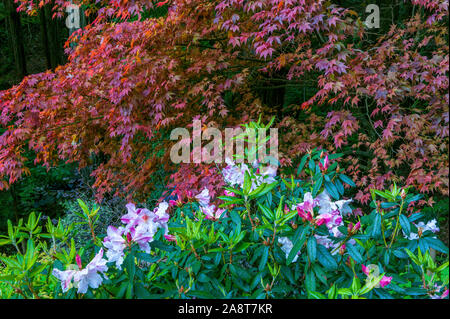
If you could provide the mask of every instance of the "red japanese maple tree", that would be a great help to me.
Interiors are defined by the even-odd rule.
[[[180,168],[170,163],[168,131],[176,127],[189,127],[194,119],[201,119],[205,126],[230,127],[259,116],[276,116],[276,124],[280,130],[282,164],[288,167],[309,149],[318,146],[333,152],[344,152],[339,167],[354,179],[360,190],[355,197],[363,203],[369,199],[369,188],[381,188],[394,181],[414,186],[421,192],[439,192],[448,195],[448,67],[448,0],[412,0],[413,4],[422,10],[400,25],[392,25],[388,33],[370,42],[357,12],[320,0],[177,0],[157,2],[136,0],[97,1],[97,17],[92,24],[72,35],[66,44],[70,62],[54,70],[26,77],[19,85],[0,93],[1,123],[7,130],[0,137],[0,188],[6,187],[28,172],[23,151],[28,148],[36,153],[36,162],[48,166],[64,161],[77,161],[83,167],[93,153],[102,153],[108,159],[93,172],[99,196],[114,190],[123,194],[144,195],[154,186],[149,183],[152,174],[160,167],[178,172],[171,176],[175,192],[182,196],[190,189],[221,184],[216,167],[205,165],[185,165]],[[285,83],[299,87],[312,83],[316,90],[311,97],[300,99],[286,108],[274,108],[263,101],[256,84],[262,81]],[[129,19],[154,6],[168,5],[166,17],[147,19]],[[37,7],[50,1],[19,0],[21,9],[33,14]],[[61,16],[68,2],[55,0],[55,16]],[[322,108],[330,111],[325,117],[317,113]],[[73,50],[69,46],[70,41],[78,43]]]

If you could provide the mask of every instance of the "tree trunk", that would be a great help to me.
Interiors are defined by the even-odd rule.
[[[17,75],[20,79],[27,75],[27,68],[24,48],[23,41],[22,29],[19,12],[17,12],[17,8],[13,0],[3,0],[5,5],[7,18],[8,29],[14,56],[15,63]]]
[[[41,40],[43,47],[46,60],[46,63],[47,69],[51,69],[52,67],[50,52],[48,40],[47,29],[46,17],[44,8],[40,8],[39,10],[40,26],[41,36]]]
[[[51,8],[54,6],[53,2],[48,4],[42,8],[44,19],[46,24],[45,28],[45,32],[47,40],[47,44],[51,68],[53,69],[62,63],[62,49],[59,42],[58,29],[57,25],[58,21],[52,18],[52,12]]]

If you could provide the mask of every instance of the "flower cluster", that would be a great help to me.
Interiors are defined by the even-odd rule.
[[[59,279],[61,282],[62,291],[65,292],[73,287],[78,287],[78,293],[86,293],[89,287],[94,288],[98,288],[101,284],[103,280],[102,275],[106,277],[105,273],[108,269],[107,265],[106,267],[107,260],[103,259],[103,249],[102,248],[92,260],[84,269],[82,268],[81,259],[77,254],[76,259],[79,270],[71,270],[71,269],[63,271],[55,268],[52,273],[55,277]]]
[[[429,232],[435,233],[439,232],[440,229],[437,225],[437,221],[434,219],[425,224],[425,223],[421,221],[417,224],[413,224],[417,227],[419,233],[413,233],[412,231],[408,237],[405,233],[403,233],[404,237],[410,240],[416,240],[420,238],[422,234],[426,231],[431,231]]]
[[[334,201],[332,201],[330,196],[326,190],[325,190],[315,198],[313,198],[310,192],[304,194],[303,202],[297,205],[293,205],[291,209],[296,209],[300,217],[316,226],[324,225],[328,228],[330,235],[335,238],[343,237],[343,235],[338,228],[344,225],[343,220],[343,215],[351,213],[352,209],[349,205],[353,199]],[[316,234],[315,236],[318,243],[328,248],[332,248],[332,254],[338,253],[337,248],[339,247],[345,250],[345,244],[342,244],[333,240],[328,236],[324,236]],[[360,222],[350,227],[349,232],[355,233],[360,227]],[[318,213],[316,216],[313,209],[318,206]],[[354,242],[354,240],[350,240],[350,242]]]
[[[108,250],[106,254],[109,262],[116,262],[116,267],[120,269],[123,262],[124,253],[124,249],[133,243],[137,243],[142,250],[148,253],[150,252],[150,248],[149,244],[153,239],[159,228],[164,229],[166,239],[173,240],[172,236],[168,235],[168,228],[167,224],[169,217],[167,210],[169,206],[167,202],[161,202],[153,211],[143,208],[136,208],[135,204],[130,203],[126,205],[128,211],[126,215],[122,216],[121,220],[125,225],[118,228],[110,225],[107,230],[107,235],[104,239],[104,245]]]
[[[243,163],[239,165],[235,164],[231,159],[227,158],[225,159],[227,166],[222,170],[222,174],[225,182],[231,186],[237,185],[243,188],[244,180],[246,171],[250,175],[253,173],[247,164]],[[255,170],[254,174],[255,178],[252,179],[251,192],[263,183],[269,184],[275,182],[275,178],[277,174],[277,168],[271,165],[265,166],[261,166],[259,161],[254,161],[252,166]]]
[[[225,209],[220,208],[216,208],[216,206],[210,203],[211,198],[210,197],[208,188],[204,188],[202,192],[195,196],[195,197],[198,201],[199,202],[201,211],[205,214],[207,219],[215,220],[219,219],[222,215],[224,213]]]

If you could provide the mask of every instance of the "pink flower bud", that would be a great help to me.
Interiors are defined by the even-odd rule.
[[[351,221],[348,225],[347,229],[348,233],[352,233],[353,228],[353,224]]]
[[[131,243],[132,237],[130,232],[128,232],[126,236],[128,244],[129,243]]]
[[[339,249],[339,254],[342,255],[344,254],[346,249],[346,245],[344,244],[342,244]]]
[[[383,276],[383,277],[380,282],[380,286],[383,287],[384,287],[390,284],[390,283],[392,279],[392,277]]]
[[[368,276],[369,276],[369,272],[370,273],[368,268],[364,265],[362,265],[362,272]]]
[[[78,265],[79,269],[82,269],[82,265],[81,258],[77,253],[75,260],[76,258],[77,267]]]
[[[164,236],[166,239],[167,240],[171,242],[176,241],[176,237],[173,235],[164,235]]]
[[[323,218],[316,218],[315,220],[315,224],[318,226],[320,226],[325,223],[325,219]]]
[[[359,220],[355,225],[352,230],[352,233],[355,233],[360,229],[361,225]]]
[[[173,200],[169,200],[170,207],[171,206],[176,206],[177,204],[177,202]]]
[[[329,162],[328,155],[326,155],[324,161],[324,169],[326,170],[329,166]]]

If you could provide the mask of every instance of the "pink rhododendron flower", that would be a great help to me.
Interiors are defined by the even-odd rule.
[[[304,194],[303,202],[302,203],[297,205],[297,208],[299,208],[304,211],[313,212],[313,208],[317,205],[317,201],[313,199],[312,194],[309,192],[308,192]]]
[[[202,212],[206,215],[206,219],[215,220],[219,219],[222,215],[224,213],[225,209],[220,208],[216,208],[215,205],[207,205],[209,206],[201,207]]]
[[[198,201],[201,206],[208,206],[210,202],[210,199],[209,190],[205,187],[202,192],[195,196],[195,197]]]
[[[244,177],[245,169],[249,170],[248,169],[248,167],[244,164],[245,166],[238,167],[231,159],[227,158],[225,160],[227,164],[227,166],[222,170],[222,174],[226,183],[232,186],[237,185],[242,186],[244,182]]]
[[[136,208],[135,204],[131,203],[127,203],[126,207],[128,211],[127,214],[123,215],[121,218],[122,223],[126,224],[125,229],[127,231],[132,227],[138,225],[144,215],[147,215],[151,212],[147,209],[143,208],[136,209]]]
[[[133,227],[130,229],[131,239],[134,242],[138,244],[141,249],[147,253],[150,253],[150,247],[148,243],[152,241],[153,241],[153,237],[156,232],[156,228],[157,227],[152,224],[150,226],[151,228],[144,224],[140,224],[136,227]]]
[[[231,197],[235,197],[235,194],[234,193],[230,191],[224,190],[224,195]]]
[[[262,178],[261,182],[263,182],[269,184],[270,184],[276,181],[275,177],[277,176],[277,167],[271,165],[261,168],[261,174]]]
[[[156,216],[157,217],[153,220],[156,222],[163,223],[167,223],[170,217],[168,213],[167,212],[167,208],[168,210],[169,206],[167,202],[163,201],[154,209],[154,213]]]
[[[165,201],[160,203],[153,211],[144,208],[136,209],[135,205],[131,203],[126,205],[128,211],[126,215],[122,216],[121,221],[125,223],[125,227],[120,227],[117,229],[112,226],[108,227],[107,232],[107,236],[104,240],[104,246],[108,249],[106,253],[109,262],[115,262],[118,269],[121,269],[124,257],[124,249],[133,242],[138,244],[141,249],[149,254],[150,250],[150,246],[149,244],[153,239],[159,228],[164,229],[164,234],[168,236],[168,228],[167,223],[170,217],[167,211],[169,204]],[[126,239],[123,236],[125,235]]]

